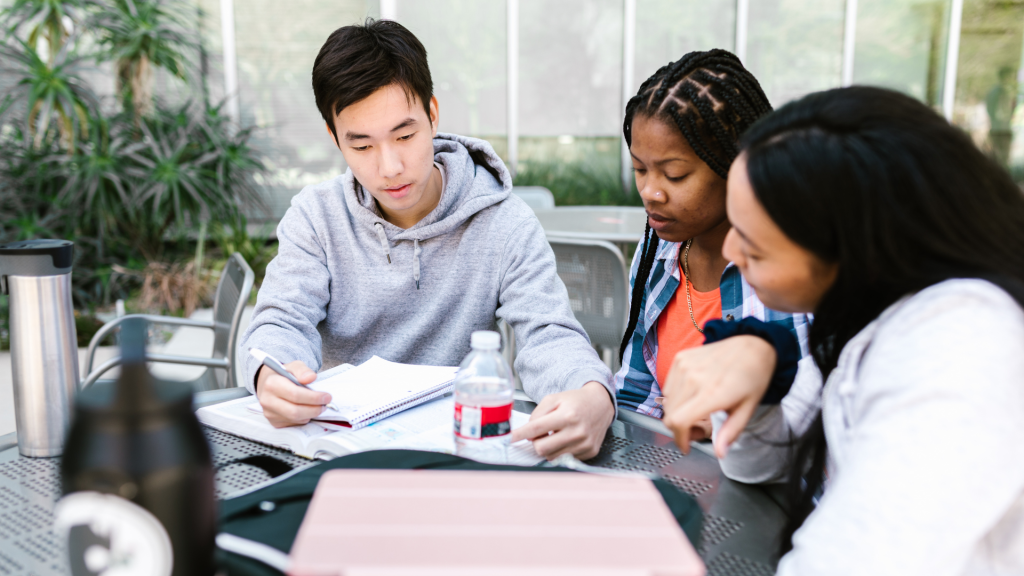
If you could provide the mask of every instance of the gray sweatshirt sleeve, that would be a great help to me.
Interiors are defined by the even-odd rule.
[[[548,394],[577,389],[591,381],[597,381],[607,388],[613,407],[615,394],[610,371],[598,356],[584,330],[571,311],[565,286],[557,274],[554,254],[537,219],[530,216],[513,228],[506,240],[502,258],[498,317],[505,320],[514,329],[518,351],[515,366],[528,396],[538,401]]]
[[[268,353],[284,363],[300,360],[317,372],[322,362],[321,337],[316,327],[326,314],[326,307],[330,298],[330,275],[326,262],[326,255],[318,240],[313,225],[299,201],[295,200],[278,225],[279,252],[268,266],[266,275],[258,296],[251,323],[242,340],[242,351],[254,347]],[[244,356],[244,381],[249,391],[255,393],[254,379],[260,364],[247,352]]]

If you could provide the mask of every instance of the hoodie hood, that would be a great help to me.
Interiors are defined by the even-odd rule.
[[[433,141],[435,162],[444,167],[444,187],[438,206],[410,229],[403,229],[388,222],[381,216],[374,198],[355,179],[350,168],[342,177],[346,202],[358,225],[370,228],[379,241],[388,265],[392,264],[391,245],[398,242],[413,242],[413,253],[411,274],[417,290],[420,286],[421,268],[419,243],[445,234],[457,228],[476,213],[506,199],[511,192],[512,182],[510,174],[489,143],[483,140],[439,132]]]
[[[439,132],[433,141],[434,151],[434,161],[443,166],[445,171],[445,186],[438,206],[414,226],[408,229],[402,229],[386,221],[380,214],[374,199],[355,179],[350,168],[342,177],[346,202],[357,221],[375,229],[374,233],[379,236],[382,229],[391,243],[402,241],[424,241],[447,233],[461,225],[479,211],[505,200],[511,192],[512,180],[509,171],[489,143],[484,140]]]

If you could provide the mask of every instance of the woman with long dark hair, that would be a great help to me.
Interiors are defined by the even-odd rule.
[[[764,404],[763,397],[780,394],[768,384],[777,359],[774,348],[756,335],[735,337],[681,354],[669,376],[665,422],[686,450],[691,422],[715,412],[715,445],[727,476],[747,482],[789,482],[791,521],[785,533],[778,574],[1023,574],[1024,565],[1024,196],[1006,172],[984,156],[962,132],[915,99],[884,89],[855,87],[813,94],[780,109],[747,131],[729,175],[727,209],[732,226],[723,249],[767,306],[791,312],[814,312],[810,341],[813,365],[806,358],[781,405]]]

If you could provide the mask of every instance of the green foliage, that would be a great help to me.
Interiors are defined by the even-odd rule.
[[[15,80],[15,88],[0,97],[0,242],[41,237],[65,238],[76,242],[73,280],[75,304],[89,308],[107,304],[142,288],[146,270],[162,266],[168,269],[197,250],[193,230],[207,223],[212,231],[229,225],[236,244],[261,260],[265,242],[250,242],[245,236],[244,210],[264,208],[254,175],[264,170],[259,154],[249,144],[253,129],[236,129],[217,108],[200,101],[170,108],[151,96],[151,78],[146,71],[158,66],[187,81],[194,77],[186,53],[197,45],[181,19],[181,8],[192,8],[185,1],[143,0],[17,0],[0,14],[0,29],[8,33],[0,50],[0,64]],[[100,61],[114,61],[120,80],[119,108],[101,107],[78,74],[86,57],[75,51],[81,37],[68,34],[69,30],[91,29],[95,43],[103,50],[94,56]],[[196,277],[204,276],[197,258]]]
[[[212,236],[225,262],[228,256],[236,252],[243,257],[253,270],[255,275],[254,286],[258,288],[262,283],[265,276],[267,264],[277,255],[278,243],[268,241],[269,230],[262,230],[259,234],[251,235],[246,231],[246,222],[243,216],[236,226],[222,228],[214,232]],[[255,289],[252,296],[255,297]],[[222,263],[217,264],[222,267]]]
[[[15,0],[9,7],[0,12],[0,18],[5,22],[7,35],[15,35],[21,32],[27,39],[27,44],[37,49],[41,40],[45,41],[50,54],[50,61],[52,65],[53,57],[65,44],[69,32],[67,22],[74,26],[82,21],[85,9],[96,4],[93,0]]]
[[[643,206],[634,184],[628,196],[623,193],[618,170],[605,166],[597,166],[583,162],[531,162],[524,164],[514,180],[515,186],[543,186],[549,189],[554,196],[556,205],[561,206],[586,205],[610,205]]]
[[[77,343],[80,348],[87,347],[93,337],[102,327],[104,323],[93,315],[81,314],[76,311],[74,318],[76,329]]]
[[[56,205],[55,200],[61,184],[59,178],[54,178],[50,159],[57,149],[53,142],[45,142],[43,146],[36,148],[25,142],[20,125],[8,126],[0,135],[0,215],[0,240],[18,240],[50,236],[60,229],[64,216],[63,210]]]
[[[132,108],[137,116],[150,112],[152,103],[151,84],[152,66],[161,67],[182,80],[188,80],[185,52],[198,47],[198,40],[188,32],[181,9],[182,3],[159,0],[115,0],[100,3],[90,22],[96,29],[101,30],[100,45],[104,50],[103,58],[116,63],[118,83],[123,102]]]
[[[134,235],[140,242],[140,247],[147,258],[159,258],[164,235],[175,223],[209,221],[234,222],[240,217],[239,206],[258,204],[260,199],[254,187],[242,185],[228,186],[241,174],[264,168],[247,143],[248,133],[233,137],[216,131],[203,115],[189,115],[186,108],[177,111],[158,109],[157,114],[142,121],[139,127],[143,137],[126,154],[133,164],[124,171],[136,181],[135,205],[130,218]]]
[[[76,224],[80,232],[94,236],[97,241],[97,259],[103,261],[105,256],[104,241],[126,221],[132,204],[132,192],[126,171],[129,161],[130,141],[116,123],[112,125],[108,119],[99,118],[89,140],[76,148],[72,154],[58,154],[53,156],[53,161],[64,182],[57,198],[57,203],[62,206],[75,206],[78,217]]]
[[[25,99],[25,135],[32,138],[33,144],[38,149],[50,133],[51,127],[55,124],[61,138],[69,148],[73,149],[78,134],[87,135],[91,110],[95,107],[95,99],[92,92],[76,73],[82,59],[64,46],[49,62],[40,57],[36,50],[21,38],[14,38],[14,42],[5,42],[0,48],[0,58],[4,63],[5,71],[18,79],[14,87],[7,91],[0,100],[0,114],[4,113],[20,100]]]
[[[264,169],[256,151],[247,144],[251,133],[246,129],[231,135],[216,109],[199,113],[190,105],[170,109],[158,105],[153,114],[143,119],[137,129],[129,116],[121,115],[98,121],[93,136],[72,154],[60,154],[50,157],[56,173],[65,179],[56,200],[59,206],[76,208],[72,214],[73,226],[81,233],[101,240],[97,247],[101,261],[108,253],[121,254],[135,250],[146,260],[162,259],[167,235],[205,221],[234,223],[241,216],[241,208],[263,206],[259,191],[252,181],[252,175]],[[131,246],[124,245],[124,239],[130,239]]]

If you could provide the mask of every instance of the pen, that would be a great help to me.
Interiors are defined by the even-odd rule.
[[[266,366],[278,374],[284,377],[296,385],[305,388],[279,361],[269,354],[256,348],[250,348],[250,354],[259,361],[264,366]],[[333,403],[329,403],[326,408],[337,410]]]

